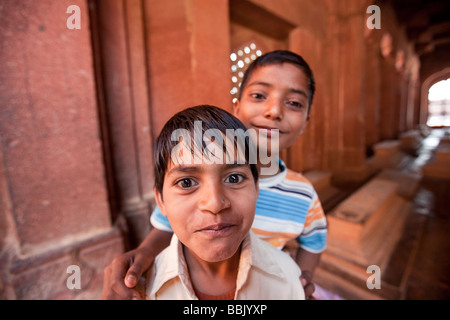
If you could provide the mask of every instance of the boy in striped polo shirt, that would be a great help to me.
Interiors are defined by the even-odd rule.
[[[269,157],[275,155],[291,146],[306,128],[315,90],[315,84],[313,74],[307,63],[297,54],[287,51],[272,51],[258,58],[249,66],[242,81],[240,95],[234,106],[234,115],[242,121],[245,126],[267,137],[267,141],[258,140],[258,148],[264,148]],[[282,160],[278,159],[278,165],[275,171],[267,175],[261,173],[273,164],[259,164],[260,176],[259,187],[260,191],[256,207],[256,214],[251,230],[260,237],[280,249],[284,247],[288,241],[294,239],[298,241],[299,247],[294,259],[302,270],[302,276],[312,275],[319,262],[321,253],[325,250],[327,229],[326,219],[316,192],[310,182],[300,174],[286,168]],[[169,222],[161,213],[159,208],[155,208],[150,221],[154,227],[138,248],[116,258],[105,270],[103,297],[107,299],[139,299],[143,296],[134,288],[143,272],[149,267],[158,253],[168,246],[172,234]],[[314,289],[308,278],[303,278],[302,282],[305,286],[305,295],[310,295]],[[278,138],[278,150],[271,150],[272,142],[274,137]]]

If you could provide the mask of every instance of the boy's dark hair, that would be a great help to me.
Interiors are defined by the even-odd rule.
[[[301,69],[305,74],[308,80],[308,88],[309,92],[308,101],[308,114],[312,105],[315,89],[315,82],[313,73],[311,69],[305,60],[300,56],[290,51],[282,50],[277,50],[275,51],[269,52],[259,57],[254,61],[250,65],[247,69],[244,75],[240,88],[238,99],[241,100],[242,94],[243,91],[254,70],[260,67],[277,64],[289,63],[294,65]]]
[[[155,187],[158,192],[162,194],[165,173],[171,160],[172,150],[180,143],[172,138],[173,132],[177,130],[186,130],[190,133],[191,137],[195,137],[196,133],[194,133],[196,121],[201,121],[202,138],[198,137],[203,141],[191,141],[191,152],[194,153],[194,148],[201,148],[202,153],[206,147],[203,136],[207,130],[214,129],[219,130],[225,137],[227,129],[236,130],[243,133],[247,130],[240,120],[228,112],[215,106],[205,105],[200,105],[180,111],[168,120],[161,131],[156,141],[154,149],[154,169]],[[258,177],[258,170],[256,164],[250,162],[250,153],[252,148],[250,136],[238,141],[234,141],[234,147],[241,151],[245,147],[243,154],[245,154],[245,163],[249,165],[253,177],[256,184]],[[242,142],[246,145],[237,145]],[[222,147],[225,153],[225,146]]]

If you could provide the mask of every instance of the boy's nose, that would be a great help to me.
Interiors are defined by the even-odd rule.
[[[275,120],[281,120],[283,116],[283,113],[282,106],[281,102],[276,99],[270,101],[269,102],[264,112],[264,117],[268,119]]]
[[[222,212],[222,211],[230,206],[230,202],[221,187],[213,184],[208,184],[210,185],[205,185],[201,197],[199,204],[199,209],[203,212],[207,213],[218,214]]]

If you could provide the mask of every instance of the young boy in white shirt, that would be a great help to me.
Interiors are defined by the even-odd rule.
[[[285,253],[258,238],[250,229],[253,223],[258,195],[258,171],[256,163],[251,163],[252,141],[244,136],[246,128],[237,118],[220,108],[209,106],[197,106],[179,112],[168,121],[160,133],[155,146],[155,199],[163,215],[167,217],[174,233],[170,245],[157,256],[149,274],[146,289],[147,299],[304,299],[304,291],[299,279],[301,271],[294,261]],[[230,130],[236,136],[229,136]]]

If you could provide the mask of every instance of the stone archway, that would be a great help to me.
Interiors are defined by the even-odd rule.
[[[442,70],[433,74],[426,79],[422,85],[421,92],[420,123],[426,124],[428,115],[428,105],[429,107],[428,95],[429,89],[435,84],[440,81],[450,78],[450,67]]]

